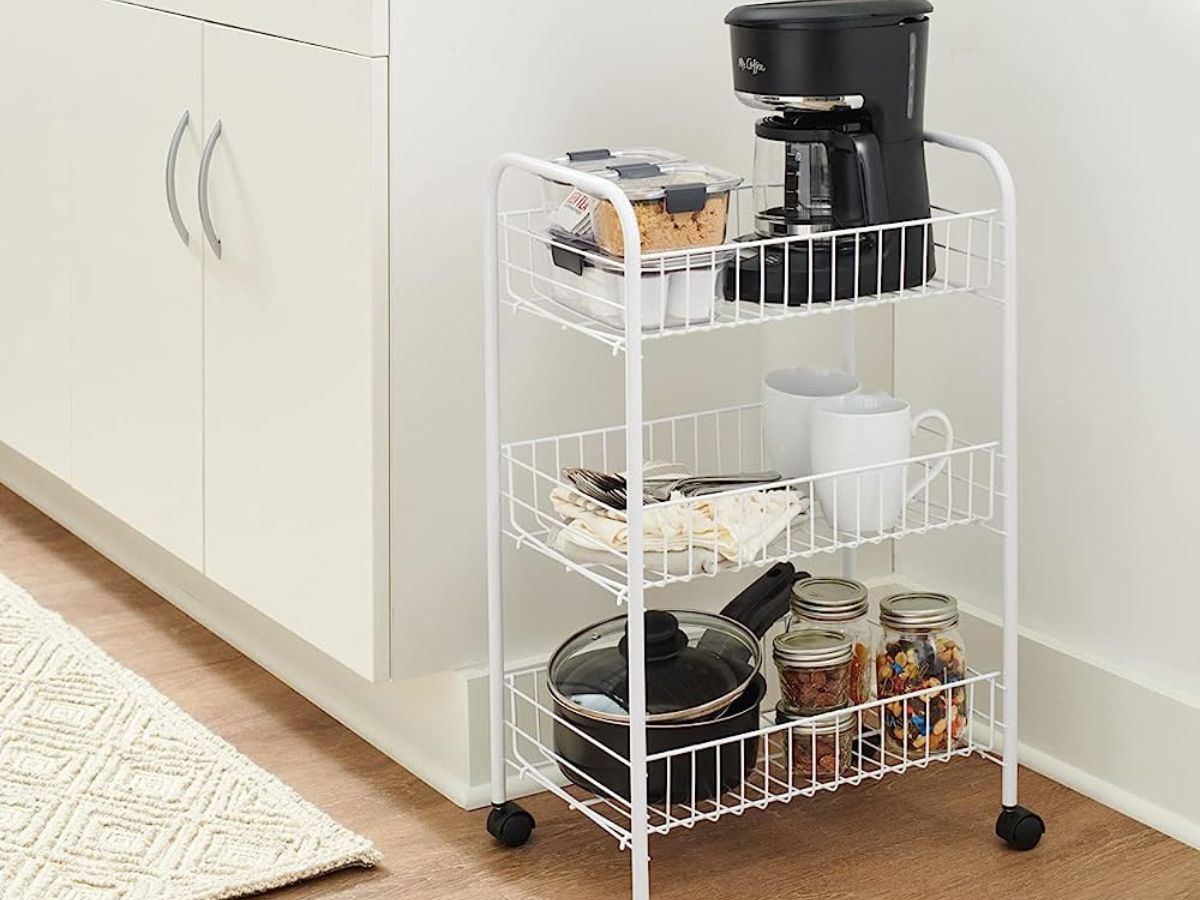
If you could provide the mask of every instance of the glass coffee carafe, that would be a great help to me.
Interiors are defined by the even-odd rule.
[[[789,142],[759,137],[756,141],[754,164],[755,170],[755,233],[762,237],[781,237],[830,230],[834,227],[831,190],[830,164],[828,149],[823,143]]]
[[[805,99],[801,108],[786,108],[755,123],[754,232],[741,238],[748,242],[765,239],[806,238],[782,244],[751,244],[739,257],[738,266],[726,282],[725,299],[797,306],[873,295],[921,284],[935,272],[932,234],[922,226],[886,228],[894,218],[880,141],[867,111],[846,101],[855,98],[835,98],[818,108]]]

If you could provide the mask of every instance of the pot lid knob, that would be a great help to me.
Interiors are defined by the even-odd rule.
[[[647,662],[659,662],[675,658],[690,643],[687,635],[680,629],[677,617],[669,611],[647,610],[644,615],[645,658]],[[628,660],[628,626],[618,645],[618,651],[624,659]]]

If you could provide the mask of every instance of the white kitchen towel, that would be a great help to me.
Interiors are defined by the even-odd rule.
[[[791,490],[757,490],[726,495],[686,498],[676,492],[670,502],[647,505],[644,511],[644,547],[646,556],[679,553],[683,555],[675,565],[686,564],[689,552],[710,553],[709,567],[715,562],[746,563],[761,557],[765,548],[789,527],[790,522],[809,511],[809,499]],[[566,524],[556,538],[556,546],[565,553],[574,548],[613,555],[628,552],[629,530],[625,515],[596,504],[572,489],[558,485],[550,494],[554,509]]]

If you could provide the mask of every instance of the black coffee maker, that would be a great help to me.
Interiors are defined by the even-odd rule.
[[[924,83],[930,3],[925,0],[797,0],[737,7],[729,13],[735,93],[742,103],[774,113],[756,123],[754,232],[741,240],[809,235],[812,239],[746,250],[726,281],[726,299],[794,305],[873,295],[921,285],[934,275],[933,236],[928,226],[892,228],[833,239],[820,239],[821,232],[926,219],[930,214],[923,139]]]

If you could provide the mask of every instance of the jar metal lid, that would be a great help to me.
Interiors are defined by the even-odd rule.
[[[880,624],[886,627],[901,630],[907,629],[930,630],[953,627],[959,620],[957,601],[949,595],[929,592],[909,592],[890,596],[882,600],[880,606]]]
[[[865,616],[868,611],[868,591],[865,585],[852,579],[833,577],[809,577],[793,584],[790,608],[792,613],[812,621],[833,622],[851,621]]]
[[[796,722],[804,723],[794,729],[801,735],[814,735],[821,736],[833,734],[840,734],[855,729],[857,720],[857,713],[851,712],[811,721],[814,717],[800,715],[787,707],[785,701],[777,702],[775,720],[777,724]]]
[[[820,668],[849,662],[853,656],[853,641],[841,631],[821,629],[804,629],[781,634],[773,640],[773,656],[778,665],[790,668]]]

